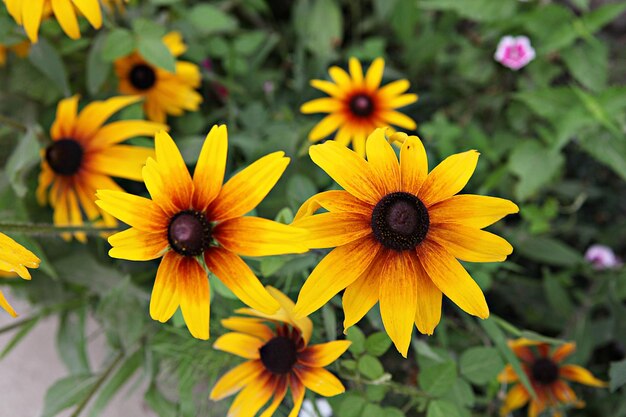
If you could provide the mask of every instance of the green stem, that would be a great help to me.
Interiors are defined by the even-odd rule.
[[[25,318],[14,322],[4,327],[0,328],[0,334],[13,330],[29,323],[33,321],[48,315],[59,311],[68,310],[79,307],[84,305],[88,301],[85,299],[81,299],[77,300],[72,300],[56,304],[43,308],[36,314],[30,317]]]
[[[97,393],[100,388],[104,383],[112,372],[122,360],[124,357],[124,352],[121,350],[115,358],[98,379],[92,388],[88,393],[86,397],[81,401],[70,417],[78,417],[85,408],[93,396]]]
[[[57,226],[52,224],[30,223],[0,222],[0,231],[5,232],[10,232],[34,235],[50,234],[55,235],[61,233],[73,233],[80,232],[88,234],[95,234],[113,232],[118,232],[124,229],[117,227],[96,227],[91,225],[75,226]]]

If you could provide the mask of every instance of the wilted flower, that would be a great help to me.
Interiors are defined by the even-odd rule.
[[[518,70],[526,65],[535,58],[535,51],[530,42],[529,38],[525,36],[511,37],[513,36],[504,36],[499,43],[494,58],[503,65],[513,70]]]
[[[592,264],[595,269],[601,270],[614,268],[619,266],[622,264],[621,262],[610,247],[603,245],[595,244],[588,248],[585,254],[585,258],[588,262]]]

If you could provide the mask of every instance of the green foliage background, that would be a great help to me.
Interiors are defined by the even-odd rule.
[[[214,123],[227,123],[230,141],[228,172],[233,173],[264,154],[281,149],[293,158],[287,172],[258,210],[259,215],[289,223],[293,213],[310,195],[333,186],[331,180],[308,159],[306,134],[320,118],[298,114],[301,103],[319,95],[307,84],[311,78],[324,78],[329,64],[345,66],[350,55],[367,62],[381,55],[386,61],[385,82],[407,77],[421,100],[402,110],[419,122],[418,135],[424,140],[431,167],[451,153],[477,148],[482,154],[477,171],[465,191],[513,199],[522,210],[492,228],[511,241],[516,250],[506,263],[465,265],[486,293],[493,317],[483,322],[468,316],[445,300],[444,317],[432,338],[415,334],[407,361],[390,348],[376,307],[347,336],[354,345],[332,369],[348,385],[348,393],[330,400],[337,417],[402,416],[452,417],[497,415],[504,389],[494,379],[511,355],[504,342],[507,337],[525,336],[555,342],[573,339],[579,346],[573,360],[611,383],[611,390],[576,388],[588,407],[567,412],[572,416],[625,417],[626,271],[622,268],[599,273],[584,262],[582,254],[592,243],[603,243],[626,255],[626,215],[626,27],[624,2],[555,1],[473,0],[232,0],[204,2],[188,0],[132,0],[124,14],[109,15],[102,30],[94,31],[83,22],[83,38],[71,42],[53,21],[43,23],[42,38],[24,61],[13,56],[0,72],[0,114],[27,126],[27,131],[0,122],[0,220],[51,223],[51,210],[35,202],[40,147],[54,118],[56,102],[63,97],[79,92],[85,102],[117,94],[111,62],[139,47],[153,64],[170,68],[174,59],[155,44],[166,31],[179,30],[190,48],[182,58],[199,64],[210,58],[211,68],[203,67],[202,111],[168,119],[188,166],[194,166],[204,137]],[[56,343],[69,375],[51,386],[45,399],[45,417],[67,408],[95,417],[126,382],[136,373],[150,383],[144,399],[161,416],[224,416],[229,402],[210,403],[207,393],[217,378],[238,361],[189,336],[179,313],[165,326],[150,320],[148,312],[149,296],[158,262],[138,263],[110,259],[106,241],[92,237],[88,244],[66,243],[54,236],[16,236],[44,260],[30,282],[7,280],[15,295],[26,297],[35,307],[35,313],[0,331],[14,331],[14,338],[0,354],[3,358],[43,316],[58,315],[61,323]],[[262,281],[277,287],[294,299],[305,278],[324,253],[316,251],[303,255],[248,259]],[[516,73],[492,60],[499,38],[508,35],[528,35],[538,53],[535,61]],[[314,316],[314,342],[342,338],[340,298],[336,297]],[[112,352],[98,368],[90,367],[86,348],[85,319],[90,314],[104,330]],[[212,276],[211,340],[224,332],[218,321],[242,305]],[[24,37],[0,6],[0,44],[11,45]],[[121,114],[121,119],[142,116],[139,104]],[[122,182],[131,193],[146,193],[141,184]],[[286,405],[276,415],[287,416]]]

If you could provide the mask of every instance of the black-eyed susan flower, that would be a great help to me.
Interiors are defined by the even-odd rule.
[[[576,395],[566,381],[571,381],[594,387],[607,387],[606,383],[596,378],[586,369],[578,365],[561,363],[575,350],[575,343],[566,343],[558,347],[551,353],[548,344],[522,338],[509,342],[510,347],[521,361],[523,370],[530,381],[537,396],[533,399],[526,389],[519,381],[519,377],[509,363],[497,378],[500,382],[514,384],[507,394],[504,405],[501,409],[501,415],[504,416],[514,410],[522,407],[529,402],[528,417],[536,417],[548,408],[551,412],[553,417],[562,417],[560,407],[564,406],[582,408],[584,404]]]
[[[38,268],[40,263],[40,259],[27,249],[3,233],[0,233],[0,271],[13,272],[20,276],[22,279],[30,280],[31,276],[27,268]],[[2,292],[0,290],[0,306],[15,318],[16,313],[7,301]]]
[[[96,189],[122,190],[110,177],[142,181],[141,170],[147,158],[154,155],[154,149],[120,144],[125,140],[139,136],[152,136],[156,131],[166,128],[163,124],[140,120],[123,120],[104,124],[108,119],[123,108],[140,101],[142,97],[117,97],[102,101],[95,101],[78,112],[79,97],[75,96],[59,101],[56,117],[50,131],[52,142],[42,153],[41,170],[37,192],[38,202],[43,205],[48,201],[54,209],[53,221],[56,226],[81,226],[83,222],[83,212],[92,223],[102,217],[101,223],[107,226],[115,226],[118,222],[113,218],[94,204]],[[76,233],[75,237],[83,242],[86,238],[84,233]],[[72,235],[62,234],[67,239]]]
[[[38,40],[38,34],[40,25],[43,20],[53,13],[62,29],[71,39],[80,39],[80,32],[77,15],[82,14],[96,30],[102,26],[102,18],[99,0],[4,0],[10,14],[19,25],[23,26],[29,39],[35,44]]]
[[[337,131],[334,140],[347,147],[351,141],[353,149],[361,156],[365,156],[365,144],[367,136],[376,128],[394,125],[409,130],[413,130],[417,127],[413,119],[395,110],[417,101],[418,97],[414,94],[405,94],[410,85],[408,80],[401,79],[380,88],[384,67],[384,60],[380,58],[375,58],[364,77],[361,63],[355,58],[350,58],[349,63],[349,74],[341,68],[335,66],[330,68],[329,73],[334,82],[323,80],[312,80],[310,85],[330,95],[328,98],[319,98],[308,102],[301,106],[301,113],[330,113],[309,132],[309,140],[316,142]]]
[[[429,173],[426,152],[418,137],[398,133],[394,136],[404,138],[399,162],[382,129],[377,129],[369,137],[366,145],[367,161],[342,145],[332,141],[312,146],[309,152],[312,160],[345,189],[320,193],[307,200],[298,212],[293,225],[310,231],[308,243],[312,249],[335,247],[314,269],[301,290],[296,306],[296,316],[303,316],[315,311],[345,287],[343,301],[345,329],[357,323],[378,301],[385,328],[399,351],[406,356],[414,323],[421,333],[432,334],[440,320],[442,293],[468,313],[484,318],[488,317],[489,310],[481,290],[457,259],[472,262],[502,262],[512,251],[511,245],[503,239],[482,229],[507,215],[518,211],[517,206],[508,200],[476,195],[456,195],[467,183],[475,169],[479,154],[473,150],[448,157]],[[321,206],[330,212],[313,215]]]
[[[179,151],[170,136],[164,132],[157,133],[155,138],[156,160],[149,158],[143,170],[143,178],[152,200],[118,191],[99,190],[97,204],[104,210],[133,227],[108,238],[113,247],[108,254],[115,258],[134,260],[148,260],[163,257],[157,272],[150,303],[150,313],[153,319],[166,323],[180,305],[184,319],[192,335],[201,339],[209,339],[209,287],[204,265],[247,305],[269,314],[274,313],[279,306],[240,256],[260,256],[307,252],[307,248],[300,243],[304,232],[293,227],[257,217],[242,217],[260,203],[277,182],[290,161],[282,152],[275,152],[260,159],[235,175],[223,185],[227,154],[227,128],[223,125],[213,127],[206,138],[192,179]]]
[[[31,45],[29,41],[23,41],[9,46],[0,44],[0,67],[5,65],[6,63],[8,52],[11,51],[15,53],[18,57],[23,58],[27,56],[30,50]]]
[[[251,309],[238,309],[238,313],[253,317],[234,317],[222,320],[223,326],[234,331],[217,338],[214,348],[249,359],[221,377],[214,387],[210,395],[211,399],[218,400],[238,393],[226,416],[233,417],[253,416],[271,400],[267,408],[261,413],[260,417],[271,417],[281,404],[289,388],[293,401],[293,407],[288,417],[297,417],[303,401],[306,388],[322,396],[332,396],[345,392],[342,383],[331,373],[324,368],[341,356],[350,345],[349,341],[342,340],[313,345],[309,345],[312,332],[312,321],[307,317],[295,318],[293,314],[294,303],[276,288],[266,287],[280,305],[280,309],[274,314],[270,315]]]
[[[124,94],[141,95],[145,97],[144,108],[147,118],[154,121],[165,123],[167,115],[180,116],[185,111],[197,111],[202,101],[202,97],[195,89],[199,87],[201,82],[201,75],[198,66],[190,62],[182,61],[176,61],[176,72],[172,73],[148,63],[137,51],[130,55],[115,61],[115,71],[119,80],[119,91]],[[183,54],[187,48],[182,39],[182,35],[177,32],[171,32],[163,37],[163,41],[174,57],[178,57]]]

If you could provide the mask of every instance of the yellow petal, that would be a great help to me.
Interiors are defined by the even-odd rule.
[[[394,251],[386,262],[383,274],[380,278],[380,310],[384,327],[399,352],[406,358],[415,320],[417,301],[417,280],[416,276],[409,274],[407,270],[405,258],[411,255],[407,253]]]
[[[292,394],[293,404],[294,404],[293,408],[287,417],[297,417],[299,414],[301,408],[305,393],[305,389],[298,377],[294,375],[289,375],[288,379],[290,387]]]
[[[384,130],[379,128],[372,132],[368,138],[366,144],[367,159],[373,175],[381,179],[384,186],[383,193],[388,194],[394,192],[400,191],[400,170],[397,158],[393,149],[385,137]]]
[[[163,211],[169,218],[180,212],[180,208],[176,204],[168,190],[160,172],[160,168],[157,162],[151,158],[146,159],[146,164],[142,169],[142,176],[146,187],[152,199]]]
[[[473,150],[449,156],[430,172],[421,189],[419,197],[427,207],[449,198],[453,196],[463,189],[471,177],[476,167],[479,155],[477,151]]]
[[[555,351],[552,356],[552,360],[555,362],[560,362],[566,358],[574,352],[576,348],[576,344],[572,342],[568,342],[570,343],[565,343],[559,346]]]
[[[397,109],[395,108],[400,108],[406,106],[415,102],[418,100],[418,96],[415,94],[406,94],[399,96],[395,97],[388,102],[387,104],[392,108]]]
[[[113,247],[109,252],[109,256],[114,258],[141,261],[155,259],[162,256],[165,252],[169,244],[164,233],[150,233],[133,228],[117,233],[109,237],[108,240]]]
[[[306,316],[318,309],[339,292],[356,280],[369,266],[380,249],[380,244],[371,237],[366,237],[351,243],[335,248],[318,264],[304,284],[300,292],[294,313],[298,317]]]
[[[354,85],[357,86],[363,86],[363,72],[362,67],[360,62],[357,58],[351,57],[349,60],[349,68],[351,77]]]
[[[355,153],[361,158],[365,158],[366,152],[366,140],[367,136],[370,132],[368,128],[360,127],[355,131],[352,140],[352,147]],[[382,179],[378,179],[383,187],[384,187]],[[383,189],[380,190],[383,191]]]
[[[79,227],[83,225],[83,220],[81,211],[79,206],[77,197],[75,191],[72,189],[67,189],[67,198],[69,217],[69,224],[75,227]],[[86,235],[83,231],[74,233],[74,237],[81,242],[84,243],[86,242]]]
[[[408,80],[402,79],[390,83],[384,86],[379,90],[379,94],[387,99],[398,95],[403,93],[410,88],[410,84]]]
[[[329,74],[335,83],[343,90],[350,88],[352,84],[352,80],[348,74],[345,70],[336,66],[334,66],[329,69]]]
[[[118,219],[129,225],[148,232],[164,232],[169,222],[169,220],[158,206],[151,200],[123,192],[107,190],[97,190],[96,196],[100,199],[95,202],[101,208]]]
[[[504,239],[492,233],[463,225],[457,224],[440,224],[436,226],[431,226],[428,232],[428,238],[438,243],[442,246],[451,254],[458,259],[469,262],[500,262],[505,260],[507,256],[511,254],[513,250],[512,246]]]
[[[266,342],[275,336],[273,332],[267,325],[265,325],[262,319],[243,317],[231,317],[220,321],[223,327],[236,332],[250,335],[260,339],[265,342]]]
[[[358,199],[346,191],[342,190],[332,190],[316,194],[303,203],[295,216],[294,221],[298,221],[304,217],[314,214],[318,209],[323,208],[332,212],[348,212],[365,216],[371,218],[373,206]]]
[[[138,181],[142,181],[142,169],[149,157],[154,157],[155,153],[153,149],[138,146],[122,145],[115,145],[92,154],[87,164],[89,170],[116,177]]]
[[[380,286],[380,281],[388,256],[388,250],[381,250],[379,254],[373,260],[369,268],[364,271],[353,283],[348,286],[344,292],[342,300],[344,312],[344,334],[348,328],[360,321],[363,317],[379,300]]]
[[[259,351],[264,344],[264,342],[258,338],[253,336],[241,333],[232,332],[220,336],[216,341],[213,346],[216,349],[234,354],[235,355],[248,359],[259,359],[261,355]]]
[[[263,412],[259,417],[272,417],[282,402],[286,394],[287,390],[287,382],[286,378],[279,378],[276,383],[276,387],[274,391],[274,398],[272,402]]]
[[[179,266],[183,258],[175,252],[171,251],[166,253],[161,262],[158,269],[150,300],[150,314],[153,319],[163,323],[169,320],[175,312],[180,303],[180,298],[177,290],[179,279]]]
[[[365,80],[365,84],[367,88],[371,91],[378,89],[383,76],[385,64],[384,59],[379,57],[374,60],[371,64],[367,71]]]
[[[43,11],[44,5],[45,0],[31,0],[27,6],[24,2],[22,11],[23,23],[24,28],[31,42],[36,43],[38,40],[38,32],[43,15]]]
[[[192,179],[182,157],[176,145],[168,133],[161,131],[155,135],[155,141],[156,159],[163,183],[172,201],[181,211],[189,208],[194,190]]]
[[[511,383],[518,382],[519,378],[518,376],[511,365],[507,364],[503,370],[500,373],[497,378],[498,382],[510,384]]]
[[[210,291],[207,274],[203,268],[195,258],[185,257],[180,264],[177,279],[179,280],[177,291],[184,320],[191,334],[196,338],[206,340],[209,338],[210,296]]]
[[[4,309],[6,311],[13,317],[17,317],[17,313],[15,311],[8,302],[4,296],[4,295],[1,290],[0,293],[0,307]]]
[[[332,133],[337,130],[339,126],[346,122],[346,118],[343,114],[339,113],[331,113],[320,121],[310,132],[308,138],[312,141],[318,141],[328,136]]]
[[[350,150],[332,141],[328,141],[323,144],[311,146],[309,152],[311,159],[349,193],[360,199],[370,204],[374,205],[384,196],[382,181],[376,177],[365,160]]]
[[[320,395],[328,397],[337,395],[343,393],[345,389],[341,382],[332,374],[328,371],[322,368],[304,367],[298,367],[293,369],[306,388]]]
[[[599,387],[605,387],[609,385],[605,382],[600,380],[594,377],[589,371],[582,367],[577,365],[567,364],[569,365],[563,365],[559,370],[559,375],[563,378],[586,385],[590,386]]]
[[[453,256],[437,243],[426,240],[418,246],[417,251],[419,262],[435,285],[449,298],[462,309],[468,313],[484,319],[489,316],[489,310],[483,293],[480,288],[463,267]]]
[[[77,8],[86,18],[89,22],[95,29],[99,29],[102,25],[102,18],[100,6],[98,0],[72,0],[74,4]]]
[[[237,366],[225,374],[217,381],[210,394],[210,398],[213,400],[219,400],[229,396],[237,392],[251,381],[257,378],[264,370],[263,366],[261,365],[260,361],[247,361]]]
[[[248,385],[237,395],[228,412],[227,417],[254,417],[262,407],[266,404],[273,394],[275,386],[275,379],[268,371],[260,375],[257,379],[249,381]]]
[[[73,6],[70,0],[51,0],[52,9],[63,31],[72,39],[77,39],[81,37],[76,14]]]
[[[456,195],[431,206],[428,210],[431,224],[444,223],[457,223],[481,229],[490,225],[496,222],[508,214],[516,213],[520,210],[514,203],[508,200],[494,197],[465,194],[463,195]]]
[[[282,175],[289,163],[289,158],[283,156],[284,152],[274,152],[258,160],[229,179],[209,208],[213,215],[212,220],[224,220],[242,216],[256,207],[270,191]]]
[[[329,212],[306,217],[292,223],[293,226],[307,231],[309,233],[301,237],[309,248],[326,248],[340,246],[349,243],[366,236],[372,233],[369,219],[361,215],[347,212],[333,213]]]
[[[209,250],[205,251],[205,261],[208,268],[212,272],[242,301],[246,304],[255,309],[268,314],[272,314],[278,310],[279,305],[275,299],[270,295],[244,261],[237,255],[225,249],[216,247]]]
[[[140,96],[121,96],[114,97],[104,101],[95,101],[85,107],[79,114],[77,119],[75,132],[79,139],[90,139],[106,121],[114,114],[124,108],[141,100]]]
[[[306,230],[257,217],[237,217],[219,223],[213,230],[213,236],[226,250],[245,256],[266,256],[293,253],[303,253],[308,251],[308,245],[304,244],[308,234]]]
[[[267,290],[274,298],[280,304],[281,308],[277,314],[284,314],[290,324],[300,330],[302,337],[307,345],[308,344],[312,335],[313,325],[311,320],[307,317],[295,318],[294,311],[295,305],[292,300],[280,291],[271,286],[266,286]]]
[[[424,334],[432,335],[441,318],[442,302],[442,293],[431,280],[420,264],[414,253],[412,256],[407,256],[407,274],[415,277],[417,282],[417,306],[414,319],[415,324],[419,331]]]
[[[520,384],[513,387],[508,393],[501,411],[501,415],[505,415],[514,410],[520,408],[526,404],[530,398],[529,394],[524,387]]]
[[[428,174],[428,163],[426,151],[420,139],[415,136],[408,136],[402,145],[400,153],[400,168],[401,186],[402,190],[411,193],[415,195],[419,195],[420,190]]]
[[[138,120],[123,120],[110,123],[100,128],[95,134],[90,144],[90,148],[95,149],[99,149],[114,145],[129,139],[140,136],[149,137],[153,137],[159,131],[168,129],[167,125],[148,121]]]
[[[333,113],[338,111],[344,107],[343,103],[341,101],[334,98],[326,98],[321,98],[315,99],[305,103],[300,107],[300,111],[305,114],[316,113]]]
[[[345,340],[338,340],[325,343],[309,346],[299,355],[298,362],[311,367],[324,367],[329,365],[339,358],[350,346],[352,342]]]
[[[408,116],[404,114],[394,110],[388,110],[386,111],[381,111],[379,117],[388,123],[409,130],[415,130],[417,126],[414,120]]]
[[[561,380],[557,380],[552,383],[550,387],[553,395],[555,396],[558,401],[564,404],[568,404],[577,402],[577,397],[575,393],[572,389],[568,384]]]
[[[227,157],[228,142],[226,125],[219,126],[215,125],[211,129],[204,142],[193,176],[194,190],[193,204],[196,209],[202,211],[206,209],[219,193],[223,183]]]
[[[319,80],[315,79],[310,81],[310,85],[315,88],[324,92],[336,98],[341,98],[345,97],[345,92],[341,89],[335,84],[329,81],[323,80]]]
[[[187,49],[187,47],[183,40],[182,34],[176,31],[172,31],[165,35],[162,39],[163,42],[170,51],[172,55],[176,57],[182,55]]]
[[[77,95],[60,101],[57,106],[56,118],[51,128],[51,136],[53,140],[57,140],[65,138],[69,138],[73,137],[75,123],[76,119],[79,96]]]

